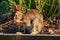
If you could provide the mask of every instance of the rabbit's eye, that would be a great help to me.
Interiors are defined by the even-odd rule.
[[[15,16],[17,16],[16,14]]]

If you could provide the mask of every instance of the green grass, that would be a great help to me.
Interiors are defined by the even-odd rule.
[[[53,1],[50,0],[48,1],[47,1],[44,7],[45,13],[43,13],[46,20],[50,18],[52,18],[56,17],[56,14],[55,14],[58,7],[57,5],[56,7],[56,0],[51,0]]]
[[[19,4],[22,4],[23,6],[22,10],[21,10],[23,13],[31,9],[38,9],[39,12],[43,14],[44,18],[44,19],[48,20],[50,18],[55,18],[56,16],[56,12],[57,14],[56,10],[57,12],[58,7],[56,3],[57,0],[8,0],[7,2],[5,1],[6,2],[2,1],[1,3],[5,2],[3,3],[5,4],[1,4],[2,8],[0,9],[5,11],[0,11],[0,15],[2,15],[2,13],[5,13],[9,11],[14,11],[12,12],[16,11],[13,5],[14,4],[16,4],[17,7]],[[59,1],[60,3],[60,0],[58,0]],[[9,4],[9,5],[8,6],[8,4]],[[44,10],[44,11],[43,12],[43,10]]]

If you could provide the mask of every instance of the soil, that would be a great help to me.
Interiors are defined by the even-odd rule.
[[[60,34],[60,16],[55,19],[50,19],[47,21],[44,20],[45,24],[45,25],[40,34]],[[10,21],[6,21],[0,24],[0,33],[11,34],[16,34],[18,32],[22,32],[22,33],[26,34],[26,33],[29,34],[30,34],[30,31],[28,31],[27,32],[28,28],[25,33],[24,33],[24,30],[19,29],[18,27],[22,26],[20,25],[22,24],[17,25],[16,22],[15,24],[13,20],[8,20]]]

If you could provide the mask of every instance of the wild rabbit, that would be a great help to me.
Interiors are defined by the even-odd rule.
[[[26,26],[30,28],[31,27],[32,27],[31,34],[36,34],[40,33],[43,27],[43,15],[38,12],[38,10],[34,9],[30,9],[32,10],[25,12],[27,13],[21,13],[20,10],[16,10],[16,13],[14,17],[14,21],[17,23],[22,23],[26,25]]]

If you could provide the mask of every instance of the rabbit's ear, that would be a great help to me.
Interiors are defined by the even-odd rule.
[[[18,12],[20,10],[22,10],[22,4],[19,4],[17,7]]]
[[[13,6],[16,11],[17,9],[17,4],[15,3],[14,2]]]

